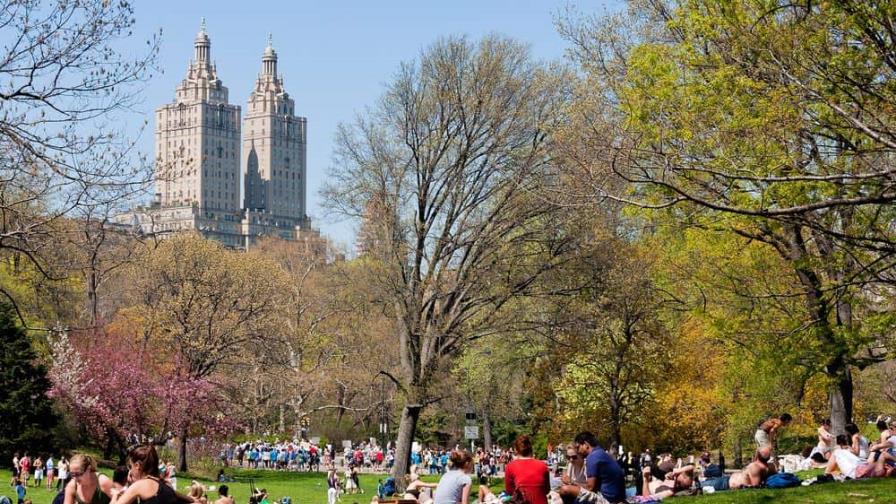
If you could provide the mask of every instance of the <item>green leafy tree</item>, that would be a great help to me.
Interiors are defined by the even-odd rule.
[[[47,394],[50,384],[45,367],[36,363],[36,353],[26,332],[17,325],[14,312],[9,305],[0,305],[0,419],[0,459],[5,463],[11,459],[13,452],[27,450],[33,453],[51,451],[54,447],[54,433],[59,423],[59,419]]]
[[[787,264],[789,281],[777,292],[765,293],[779,299],[798,298],[804,306],[791,314],[798,328],[779,340],[799,341],[808,352],[811,372],[829,377],[831,418],[837,432],[853,417],[853,371],[884,360],[892,326],[881,326],[879,313],[888,300],[896,249],[892,224],[896,194],[893,189],[894,66],[887,41],[893,6],[875,2],[829,2],[783,3],[775,1],[721,2],[707,0],[690,2],[634,1],[629,14],[605,21],[560,23],[564,32],[574,43],[574,55],[587,77],[571,109],[571,138],[584,131],[586,139],[570,142],[570,165],[582,167],[595,192],[618,201],[661,212],[661,225],[684,223],[705,229],[722,230],[763,246]],[[774,331],[764,327],[760,334],[774,336]]]

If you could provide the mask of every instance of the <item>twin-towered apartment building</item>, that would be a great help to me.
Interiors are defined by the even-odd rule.
[[[272,235],[291,240],[320,240],[317,233],[311,230],[306,213],[306,118],[296,116],[294,101],[284,89],[283,78],[277,72],[277,54],[269,40],[261,59],[261,70],[249,96],[245,116],[241,117],[241,107],[230,103],[228,89],[223,84],[211,59],[211,44],[204,21],[194,41],[194,54],[184,79],[176,89],[174,101],[157,109],[155,113],[155,200],[153,205],[120,216],[118,223],[137,226],[143,233],[157,235],[180,231],[195,230],[228,246],[246,248],[260,236]]]

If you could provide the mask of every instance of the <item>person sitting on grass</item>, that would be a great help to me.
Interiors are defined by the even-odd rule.
[[[189,488],[188,496],[195,502],[203,504],[207,504],[207,499],[205,496],[205,490],[204,486],[197,481],[193,480]]]
[[[422,491],[429,488],[430,492],[438,487],[438,483],[427,483],[420,479],[419,475],[415,474],[409,474],[408,476],[409,482],[405,490],[404,497],[406,499],[412,498],[423,504],[432,500],[430,496]]]
[[[469,504],[470,501],[469,496],[472,483],[470,475],[473,469],[473,457],[465,450],[456,450],[451,453],[450,460],[453,467],[442,476],[434,494],[433,500],[435,504]]]
[[[78,453],[72,457],[69,466],[69,473],[71,480],[65,487],[64,504],[109,504],[113,490],[113,481],[105,475],[97,474],[96,463],[92,457]]]
[[[850,444],[846,435],[839,435],[835,437],[837,446],[832,452],[825,471],[826,476],[838,472],[848,479],[856,479],[856,470],[863,462],[860,458],[849,449]]]
[[[889,454],[891,457],[896,458],[896,430],[892,429],[885,421],[879,420],[877,423],[877,427],[880,432],[880,436],[879,441],[870,445],[869,452],[877,452]],[[877,460],[876,456],[872,459]]]
[[[820,453],[825,460],[829,460],[833,451],[835,448],[835,437],[831,432],[831,422],[829,419],[825,419],[820,422],[820,425],[817,430],[818,442],[811,454]]]
[[[229,496],[229,489],[227,485],[220,485],[218,489],[219,498],[215,502],[214,504],[234,504],[233,498]]]
[[[870,444],[868,439],[862,436],[857,425],[853,423],[848,423],[845,428],[850,440],[850,451],[864,461],[868,459]]]
[[[875,460],[867,462],[853,453],[849,439],[846,435],[839,435],[836,439],[838,447],[833,453],[825,471],[825,475],[832,475],[839,472],[844,477],[850,479],[857,479],[885,477],[893,471],[887,466],[895,462],[896,458],[886,452],[880,454]]]
[[[128,457],[130,487],[123,491],[112,490],[111,504],[134,504],[138,502],[146,504],[175,504],[181,502],[188,503],[196,502],[189,497],[176,492],[173,487],[161,480],[158,455],[153,445],[141,445],[131,450]],[[66,504],[71,504],[67,499]]]

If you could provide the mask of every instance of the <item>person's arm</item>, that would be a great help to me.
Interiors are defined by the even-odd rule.
[[[858,456],[860,452],[860,434],[854,434],[852,437],[852,442],[849,449],[854,455]]]
[[[65,487],[64,504],[75,504],[76,481],[72,478]]]
[[[145,480],[141,480],[131,485],[122,491],[113,490],[110,504],[131,504],[136,502],[137,498],[146,498],[141,492],[145,489],[146,485]]]
[[[461,497],[461,501],[460,504],[469,504],[469,496],[472,483],[467,483],[463,488]]]
[[[640,494],[644,496],[650,495],[650,491],[649,484],[652,478],[651,470],[649,466],[642,468],[642,488]]]
[[[194,503],[199,502],[199,499],[191,497],[191,496],[175,491],[176,502],[180,502],[186,504],[190,504]]]
[[[101,491],[107,495],[111,498],[113,489],[113,484],[112,479],[105,475],[101,474],[98,477],[98,483]]]

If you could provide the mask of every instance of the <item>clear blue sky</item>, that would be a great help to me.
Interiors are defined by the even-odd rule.
[[[136,3],[136,39],[126,44],[134,48],[154,30],[163,29],[159,66],[164,72],[154,77],[145,90],[141,110],[151,122],[154,108],[173,100],[174,89],[184,75],[201,17],[205,17],[218,73],[230,93],[230,101],[243,107],[261,65],[261,55],[271,32],[288,93],[295,99],[297,114],[308,118],[308,210],[315,226],[351,251],[357,224],[324,214],[318,192],[331,165],[332,143],[337,124],[348,121],[375,102],[401,62],[414,59],[421,50],[441,35],[464,34],[474,38],[493,32],[504,34],[529,44],[535,57],[542,59],[562,58],[565,45],[553,26],[554,15],[569,2],[557,0],[477,0],[429,1],[420,0],[276,1],[147,0]],[[576,6],[584,12],[597,13],[620,8],[617,0],[577,1]],[[139,140],[146,153],[153,154],[151,131]]]

